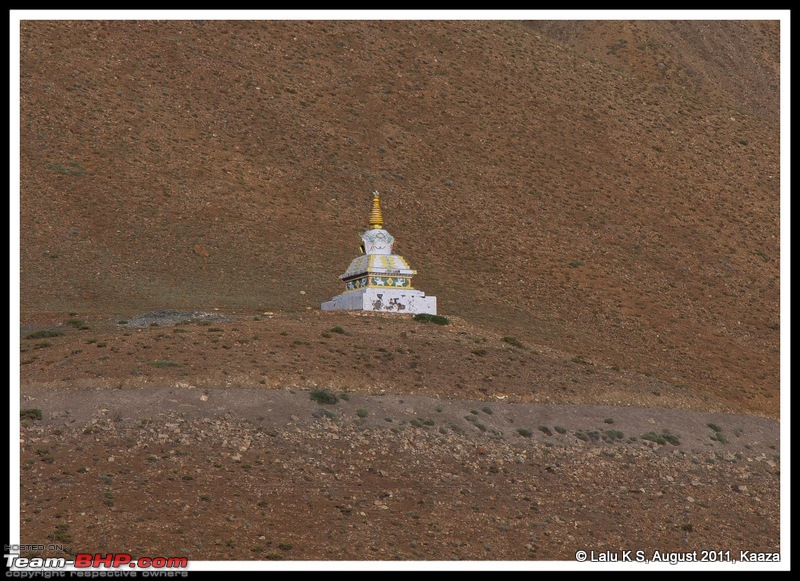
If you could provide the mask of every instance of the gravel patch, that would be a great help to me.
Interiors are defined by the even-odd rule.
[[[216,322],[229,321],[229,317],[216,313],[201,311],[190,311],[162,310],[141,314],[136,316],[131,319],[119,323],[122,327],[142,328],[154,326],[161,326],[168,327],[187,322],[196,322],[201,321]]]

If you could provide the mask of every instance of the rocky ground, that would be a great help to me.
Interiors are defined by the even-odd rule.
[[[778,419],[727,411],[698,409],[715,403],[674,388],[656,397],[650,378],[601,369],[585,374],[594,364],[495,337],[456,319],[446,326],[419,323],[407,317],[272,313],[258,316],[159,312],[126,321],[83,321],[38,327],[64,333],[50,338],[51,346],[35,348],[36,361],[22,366],[21,421],[21,528],[24,542],[58,542],[65,552],[128,552],[141,556],[186,556],[192,561],[243,560],[431,561],[435,560],[572,561],[577,551],[664,551],[721,550],[780,551],[779,528],[780,455]],[[471,364],[514,368],[515,359],[536,358],[540,365],[522,365],[512,384],[527,386],[528,394],[503,382],[484,391],[466,384],[461,392],[414,385],[408,377],[392,383],[378,371],[394,365],[378,336],[391,335],[397,358],[416,352],[416,341],[431,341],[438,365],[422,360],[426,380],[437,386]],[[273,351],[277,370],[299,353],[304,381],[290,373],[245,383],[236,363],[250,359],[253,341],[266,355]],[[187,337],[200,354],[230,343],[234,357],[221,370],[229,373],[211,381],[200,357],[176,343]],[[332,352],[364,343],[349,372],[339,363],[341,383],[330,383],[319,366]],[[606,373],[617,374],[617,401],[604,403],[600,392],[578,404],[563,401],[562,381],[574,386],[575,394],[601,390]],[[665,407],[634,405],[643,392],[662,401]],[[52,369],[67,377],[69,381],[44,382]],[[354,378],[372,370],[374,382],[358,384]],[[114,357],[98,361],[102,354],[116,348]],[[259,339],[254,341],[252,325],[260,325]],[[100,379],[93,366],[108,366]],[[247,334],[252,343],[234,340]]]
[[[779,550],[781,388],[781,219],[781,20],[562,21],[464,20],[217,20],[30,19],[19,22],[19,176],[19,315],[19,378],[21,523],[22,541],[59,544],[64,551],[115,551],[243,561],[516,560],[526,564],[573,558],[577,550]],[[359,250],[356,234],[366,228],[372,190],[381,191],[385,224],[416,274],[414,286],[436,298],[450,325],[425,324],[406,318],[320,313],[319,305],[343,290],[339,276]]]

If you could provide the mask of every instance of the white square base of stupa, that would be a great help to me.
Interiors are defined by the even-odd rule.
[[[426,296],[424,292],[416,290],[409,290],[374,288],[364,288],[343,293],[320,305],[322,310],[352,310],[382,312],[391,312],[415,314],[436,314],[436,296]]]

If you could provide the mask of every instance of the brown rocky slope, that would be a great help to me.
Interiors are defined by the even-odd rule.
[[[23,320],[38,313],[131,314],[166,308],[248,308],[274,310],[314,308],[340,290],[339,275],[357,250],[355,232],[366,227],[370,191],[383,191],[386,226],[398,238],[398,250],[419,270],[418,287],[439,297],[442,311],[527,340],[731,399],[754,411],[778,414],[779,304],[779,151],[777,107],[778,21],[594,23],[574,32],[557,32],[555,24],[508,21],[28,21],[21,24],[21,305]]]
[[[29,541],[63,536],[71,549],[181,553],[196,559],[570,559],[581,548],[665,549],[779,550],[779,155],[777,22],[265,21],[29,21],[21,23],[20,268],[22,407],[33,410],[22,425],[22,530]],[[355,233],[366,228],[370,191],[381,190],[386,227],[451,325],[440,327],[398,317],[320,313],[319,304],[342,290],[337,277],[357,252]],[[323,387],[351,397],[332,406],[316,404],[308,392]]]

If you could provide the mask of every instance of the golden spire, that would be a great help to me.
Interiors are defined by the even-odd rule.
[[[371,229],[383,229],[383,220],[380,205],[379,193],[376,190],[373,194],[373,203],[372,210],[370,216],[369,224]]]

